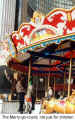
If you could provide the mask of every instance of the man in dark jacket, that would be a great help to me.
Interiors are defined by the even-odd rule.
[[[16,92],[18,93],[19,105],[19,110],[17,110],[21,113],[23,113],[23,106],[24,102],[25,90],[22,84],[22,80],[21,79],[17,81],[16,88]]]

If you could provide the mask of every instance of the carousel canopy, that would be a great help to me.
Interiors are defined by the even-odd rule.
[[[59,9],[55,9],[49,13],[49,14],[45,16],[41,13],[37,11],[38,12],[34,12],[33,17],[29,23],[25,23],[21,24],[21,25],[18,30],[13,32],[11,36],[11,42],[10,39],[8,40],[9,46],[11,53],[12,56],[15,56],[16,52],[18,53],[27,54],[25,53],[29,50],[35,51],[36,49],[43,48],[49,45],[50,44],[54,43],[57,44],[61,43],[61,41],[66,41],[64,40],[70,39],[74,41],[75,39],[75,8],[70,9],[70,10],[63,9],[57,8]],[[26,54],[25,56],[27,56]]]
[[[47,48],[40,49],[40,51],[30,51],[30,50],[26,52],[31,56],[29,57],[25,60],[22,62],[17,61],[14,57],[13,59],[9,61],[9,66],[16,70],[24,72],[28,72],[29,68],[28,68],[30,60],[31,59],[32,72],[43,73],[47,73],[51,72],[50,73],[59,74],[63,75],[66,67],[66,72],[68,76],[68,72],[69,64],[70,57],[72,54],[73,64],[75,60],[75,42],[68,40],[64,42],[60,43],[62,44],[55,45],[57,44],[52,44],[46,47]],[[72,75],[75,76],[74,73],[75,75],[75,65],[72,65],[73,69],[72,71]],[[51,65],[50,63],[49,59],[50,61],[51,59]]]
[[[18,30],[13,32],[9,40],[8,41],[10,52],[10,56],[14,57],[13,58],[11,63],[9,60],[9,65],[14,63],[17,66],[24,66],[23,70],[27,69],[24,67],[28,67],[29,61],[31,57],[32,59],[32,70],[35,71],[35,70],[40,71],[49,72],[49,67],[53,69],[51,71],[60,73],[59,72],[59,70],[62,74],[64,70],[64,66],[68,66],[70,57],[72,54],[73,61],[75,58],[75,21],[75,8],[73,8],[69,10],[59,8],[52,11],[47,15],[46,16],[39,12],[40,11],[34,12],[33,17],[29,23],[24,23],[20,26]],[[49,60],[52,59],[52,62],[50,66],[49,61]],[[42,68],[44,69],[41,69]]]

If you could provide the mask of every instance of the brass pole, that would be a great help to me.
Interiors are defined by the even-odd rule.
[[[49,71],[48,82],[48,87],[49,89],[50,81],[50,69],[49,67]],[[49,60],[49,65],[51,65],[51,60]]]
[[[46,75],[45,77],[45,98],[46,96],[46,91],[47,93],[46,86],[46,82],[47,84],[46,79]]]
[[[29,87],[29,82],[31,74],[31,58],[29,62],[29,66],[28,77],[28,85]]]
[[[37,100],[37,85],[36,87],[36,102]]]
[[[49,71],[48,82],[48,89],[49,87],[49,83],[50,77],[50,73]]]
[[[36,97],[36,102],[38,98],[37,94],[38,92],[38,81],[36,81],[36,87],[35,91]],[[39,77],[37,77],[38,79],[39,81]],[[37,80],[37,79],[36,78],[36,80]]]
[[[55,84],[56,86],[55,76],[54,78],[54,98],[55,96]]]
[[[70,95],[70,86],[71,78],[72,66],[72,56],[71,54],[70,63],[69,74],[68,87],[68,98]]]
[[[64,85],[63,96],[65,92],[65,85],[66,75],[66,71],[65,69],[64,76]]]

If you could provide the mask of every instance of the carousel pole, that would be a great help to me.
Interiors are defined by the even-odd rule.
[[[29,66],[28,77],[28,85],[29,87],[29,83],[31,74],[31,59],[30,57]]]
[[[37,96],[38,88],[38,83],[37,81],[36,88],[36,102],[38,98]]]
[[[46,74],[45,76],[45,98],[47,96],[46,93],[47,92],[46,87],[46,82],[47,84],[46,79]]]
[[[37,84],[36,86],[36,102],[37,100]]]
[[[66,80],[65,82],[66,78],[66,71],[65,69],[64,76],[64,85],[63,96],[65,93],[65,84]]]
[[[55,84],[56,86],[55,75],[54,77],[54,98],[55,96]]]
[[[49,83],[50,77],[50,73],[49,71],[48,82],[48,89],[49,87]]]
[[[49,71],[48,82],[48,89],[50,85],[50,69],[49,67]],[[51,65],[51,60],[49,60],[49,65]]]
[[[70,66],[69,71],[69,75],[68,88],[68,98],[70,95],[70,86],[71,78],[72,66],[72,55],[71,53],[70,62]]]

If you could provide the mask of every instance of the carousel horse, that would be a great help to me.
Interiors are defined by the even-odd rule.
[[[60,113],[71,114],[75,113],[75,90],[73,90],[72,93],[73,94],[69,97],[64,98],[66,99],[61,100],[57,100],[56,104],[55,105],[54,111],[55,109],[55,111]]]
[[[48,100],[47,99],[43,99],[41,108],[41,112],[42,114],[46,114],[53,113],[54,112],[55,100],[53,97],[52,99]]]
[[[43,101],[42,108],[41,107],[42,111],[41,113],[45,114],[49,114],[54,112],[58,113],[69,114],[74,114],[75,112],[75,89],[74,91],[73,89],[72,94],[70,97],[66,97],[66,98],[62,100],[58,99],[58,100],[54,98],[53,98],[49,100],[44,99]]]
[[[25,103],[24,101],[25,107],[25,113],[31,113],[32,109],[32,100],[31,96],[32,92],[32,85],[29,85],[28,88],[27,93],[25,97]]]

